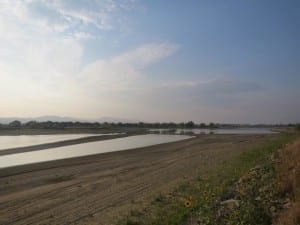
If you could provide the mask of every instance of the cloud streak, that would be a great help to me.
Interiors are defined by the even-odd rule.
[[[122,24],[120,22],[124,12],[128,12],[134,8],[135,2],[130,0],[99,0],[83,1],[61,0],[16,0],[12,1],[8,0],[2,0],[0,3],[0,13],[11,18],[14,17],[15,21],[21,23],[26,26],[34,25],[39,27],[39,30],[59,32],[71,31],[73,29],[84,31],[90,25],[102,30],[119,29]]]
[[[106,60],[101,59],[84,67],[81,74],[82,81],[88,81],[88,85],[94,90],[123,90],[135,88],[139,86],[141,81],[145,78],[143,73],[143,69],[157,63],[173,54],[178,50],[179,46],[175,44],[167,42],[161,43],[151,43],[145,44],[136,48],[135,49]]]

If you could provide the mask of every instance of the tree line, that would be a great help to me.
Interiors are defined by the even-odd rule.
[[[31,129],[56,129],[79,128],[88,128],[99,129],[122,128],[156,128],[160,129],[169,128],[210,128],[208,129],[217,128],[226,128],[249,127],[263,127],[267,126],[263,124],[252,125],[244,124],[220,124],[211,122],[209,123],[195,123],[192,121],[178,123],[172,122],[165,122],[161,123],[159,122],[152,123],[138,122],[138,123],[106,122],[101,123],[99,122],[59,122],[47,121],[43,122],[31,121],[23,123],[17,120],[16,120],[6,124],[0,124],[0,129],[20,129],[24,128]],[[300,129],[300,124],[276,124],[274,125],[267,125],[271,127],[274,126],[294,126],[298,129]]]
[[[158,123],[160,122],[152,123],[146,123],[142,122],[134,123],[128,123],[116,122],[118,123],[110,122],[105,122],[101,123],[97,122],[59,122],[47,121],[43,122],[31,121],[24,123],[16,120],[6,124],[0,124],[0,128],[12,128],[16,129],[19,128],[42,129],[55,129],[78,128],[217,128],[219,124],[211,123],[207,124],[203,123],[197,124],[192,121],[177,123],[172,122]]]

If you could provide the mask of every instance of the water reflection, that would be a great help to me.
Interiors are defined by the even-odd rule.
[[[40,162],[76,157],[96,154],[137,148],[149,146],[153,145],[178,141],[191,138],[190,136],[182,135],[161,135],[149,134],[147,135],[140,135],[101,141],[96,142],[92,142],[74,145],[61,147],[38,151],[15,154],[9,155],[5,155],[0,157],[0,168],[33,163]]]
[[[200,134],[269,134],[276,133],[267,128],[237,128],[235,129],[150,129],[149,131],[150,133],[161,134],[183,134],[187,135]]]
[[[105,135],[103,134],[58,134],[52,135],[24,135],[4,136],[0,136],[0,151],[4,149],[23,147],[42,144],[62,141],[76,139],[90,136],[94,136]]]

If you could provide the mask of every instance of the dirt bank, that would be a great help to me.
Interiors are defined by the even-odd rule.
[[[131,150],[90,156],[4,169],[0,170],[0,224],[13,224],[17,225],[34,224],[111,224],[133,204],[142,204],[158,193],[163,192],[175,187],[181,181],[190,177],[199,172],[207,173],[218,164],[231,159],[242,151],[246,151],[255,145],[259,145],[278,136],[274,135],[204,135],[196,138],[175,143],[171,143]]]

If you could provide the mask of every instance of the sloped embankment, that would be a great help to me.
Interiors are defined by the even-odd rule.
[[[297,138],[292,144],[288,144],[274,152],[268,159],[262,162],[251,169],[242,176],[225,195],[230,196],[231,198],[220,202],[215,209],[217,221],[219,220],[218,224],[254,224],[295,225],[300,225],[300,138]],[[201,218],[197,223],[201,225]]]
[[[277,171],[278,183],[279,193],[287,198],[288,202],[284,205],[284,209],[278,215],[275,222],[276,225],[293,225],[300,224],[300,138],[298,138],[293,144],[288,146],[284,149],[278,152],[278,158],[276,167]]]
[[[300,139],[299,137],[291,144],[286,144],[255,166],[241,176],[234,184],[221,194],[221,198],[216,201],[216,204],[211,205],[212,214],[205,214],[203,210],[198,210],[198,215],[197,224],[228,224],[266,225],[270,224],[277,225],[300,225]]]
[[[174,191],[164,195],[160,195],[152,202],[150,206],[143,208],[133,209],[126,219],[120,221],[119,224],[134,225],[141,224],[145,225],[150,224],[164,225],[162,224],[195,225],[248,225],[295,225],[299,224],[299,169],[300,139],[292,144],[286,144],[292,141],[295,135],[281,135],[280,137],[256,148],[245,152],[229,163],[225,163],[207,176],[199,176],[195,179],[178,186]]]

